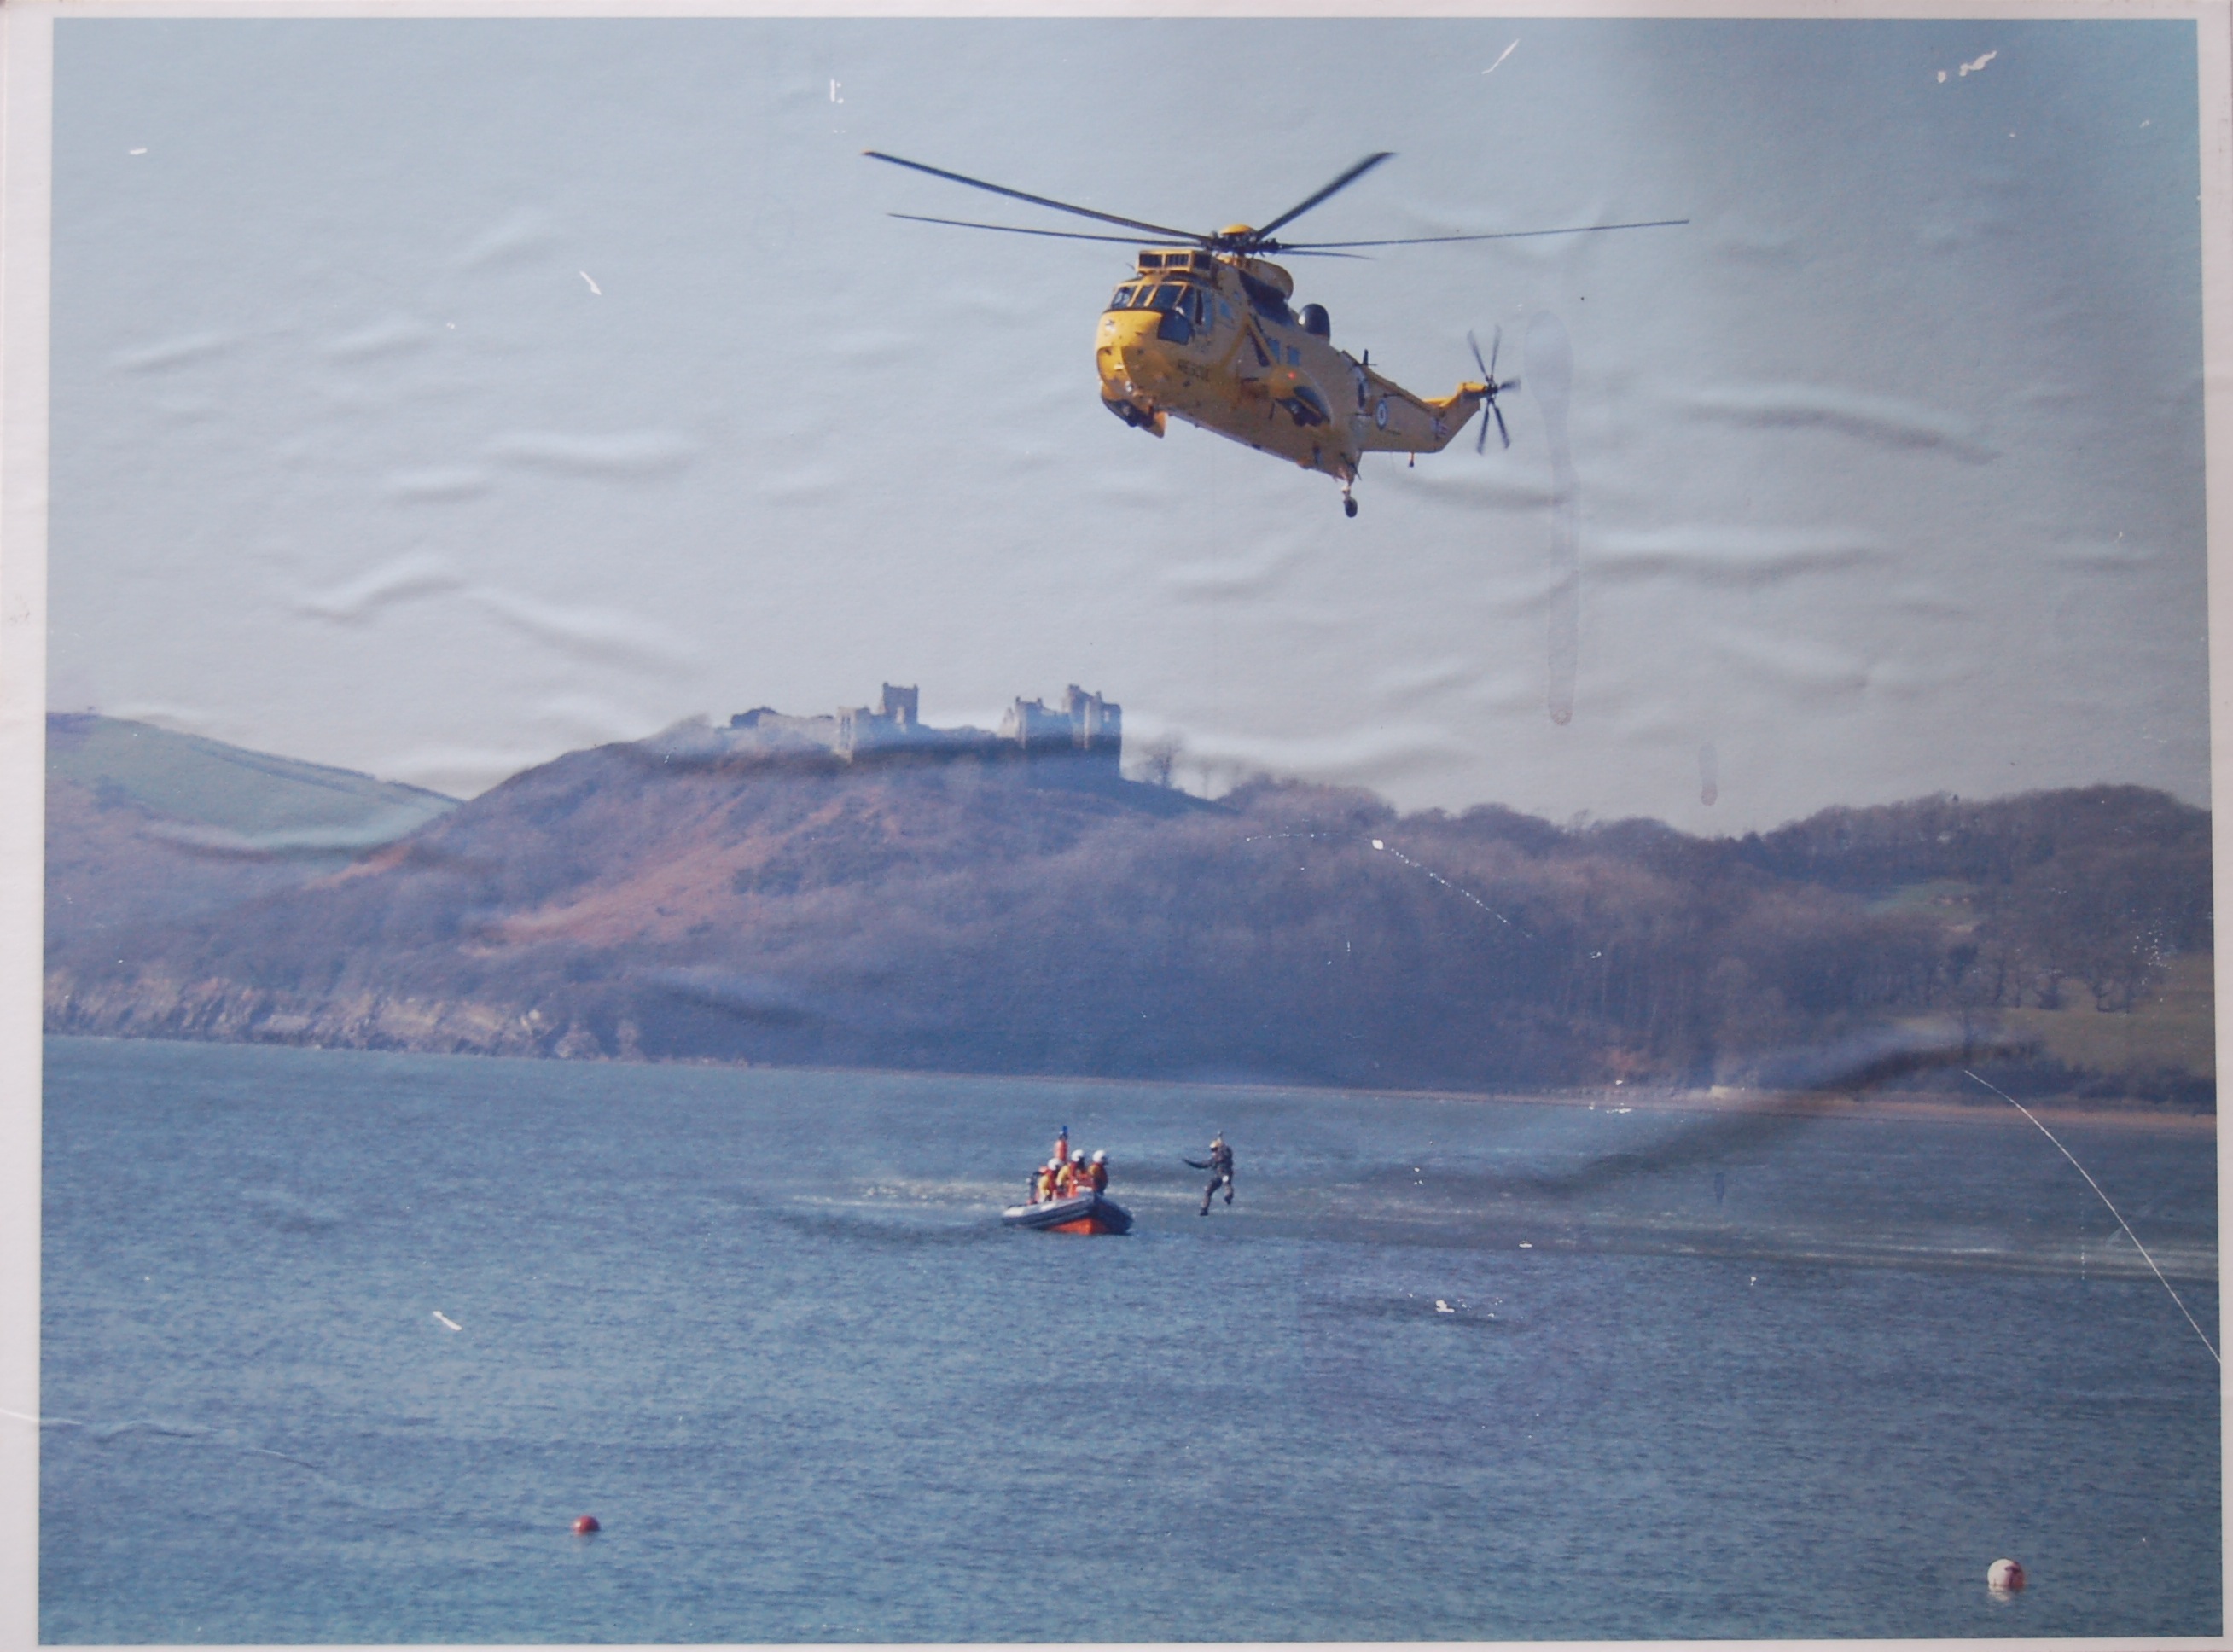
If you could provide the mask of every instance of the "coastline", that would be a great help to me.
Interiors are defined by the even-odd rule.
[[[465,1050],[440,1051],[329,1046],[277,1040],[142,1037],[126,1035],[47,1031],[41,1040],[307,1050],[347,1054],[442,1057],[579,1065],[605,1063],[703,1070],[778,1071],[870,1077],[960,1079],[980,1083],[1202,1089],[1276,1095],[1314,1094],[1360,1101],[1418,1101],[1577,1108],[1609,1111],[1677,1112],[1887,1122],[1905,1120],[2032,1127],[2022,1113],[1997,1095],[1981,1093],[1976,1101],[1943,1091],[1869,1096],[1733,1089],[1669,1089],[1640,1086],[1572,1090],[1486,1091],[1360,1087],[1295,1080],[972,1071],[946,1069],[759,1063],[700,1058],[660,1059],[535,1056]],[[2065,1097],[2022,1103],[2037,1119],[2051,1127],[2128,1129],[2201,1137],[2216,1135],[2216,1115],[2148,1104],[2102,1107]]]
[[[1899,1120],[1969,1122],[2033,1128],[2023,1114],[1995,1095],[1973,1102],[1941,1092],[1880,1096],[1733,1089],[1674,1090],[1620,1088],[1603,1090],[1496,1092],[1401,1089],[1379,1089],[1301,1083],[1278,1084],[1248,1081],[1129,1079],[1052,1075],[947,1074],[991,1082],[1182,1085],[1280,1094],[1315,1092],[1356,1100],[1428,1100],[1468,1103],[1568,1107],[1605,1111],[1680,1112],[1719,1115],[1741,1115],[1889,1122]],[[2040,1103],[2023,1102],[2034,1116],[2050,1126],[2135,1129],[2156,1133],[2215,1136],[2216,1114],[2152,1107],[2088,1106],[2067,1097]]]
[[[1750,1091],[1663,1092],[1631,1097],[1624,1089],[1596,1097],[1549,1096],[1523,1098],[1547,1104],[1633,1109],[1641,1111],[1672,1111],[1826,1118],[1859,1121],[1905,1119],[2031,1126],[2023,1115],[1996,1095],[1973,1102],[1941,1092],[1867,1097]],[[2069,1097],[2038,1104],[2022,1103],[2035,1118],[2051,1126],[2133,1128],[2155,1132],[2215,1136],[2216,1114],[2139,1106],[2089,1106]]]

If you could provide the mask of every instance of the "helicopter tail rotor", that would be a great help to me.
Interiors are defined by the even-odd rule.
[[[1484,362],[1475,336],[1469,331],[1467,339],[1482,374],[1483,388],[1480,396],[1486,410],[1476,439],[1476,454],[1485,453],[1486,439],[1490,418],[1494,418],[1504,449],[1508,450],[1511,445],[1508,431],[1497,399],[1503,391],[1520,388],[1520,379],[1501,381],[1495,378],[1495,365],[1501,348],[1501,325],[1493,335],[1491,352]]]

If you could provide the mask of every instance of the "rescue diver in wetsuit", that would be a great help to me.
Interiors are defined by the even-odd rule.
[[[1225,1191],[1225,1202],[1230,1206],[1234,1199],[1234,1154],[1220,1134],[1210,1144],[1210,1159],[1201,1161],[1187,1159],[1183,1161],[1193,1167],[1212,1171],[1212,1179],[1205,1190],[1202,1204],[1198,1214],[1205,1216],[1208,1213],[1212,1198],[1221,1187]]]

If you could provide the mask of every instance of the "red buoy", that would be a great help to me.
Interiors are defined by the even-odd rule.
[[[601,1524],[594,1515],[583,1514],[574,1519],[571,1531],[576,1535],[584,1536],[596,1534],[601,1531]]]

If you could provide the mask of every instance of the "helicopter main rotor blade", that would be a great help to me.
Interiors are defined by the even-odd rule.
[[[1061,231],[897,212],[887,216],[908,221],[1055,238],[1064,238],[1137,247],[1142,237],[1097,235],[1087,232]],[[1344,251],[1305,251],[1295,256],[1371,261],[1370,255]]]
[[[1342,190],[1391,156],[1393,152],[1377,152],[1367,157],[1300,203],[1254,231],[1253,238],[1261,239],[1268,237],[1279,227],[1290,222]]]
[[[1136,246],[1141,237],[1120,237],[1012,226],[895,212],[887,215],[909,221],[1033,236]],[[1337,257],[1362,257],[1355,254],[1331,253],[1322,256]]]
[[[954,182],[1038,205],[1175,240],[1201,244],[1208,239],[1201,234],[1135,220],[1018,191],[881,152],[863,151],[865,156]]]
[[[1331,243],[1299,244],[1280,248],[1284,253],[1338,248],[1376,247],[1480,241],[1686,225],[1691,221],[1684,219],[1577,226],[1556,229]]]
[[[1137,247],[1142,237],[1097,235],[1087,232],[1059,231],[891,211],[888,216],[908,221],[1055,238],[1064,238]],[[1368,255],[1344,251],[1305,251],[1295,256],[1372,261]]]

